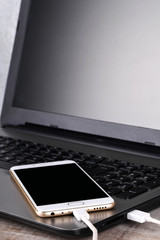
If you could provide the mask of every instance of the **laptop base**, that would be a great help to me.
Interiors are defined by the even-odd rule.
[[[0,215],[14,219],[27,224],[35,226],[39,228],[47,230],[62,236],[68,237],[85,236],[92,234],[87,227],[82,222],[78,222],[73,216],[67,216],[51,218],[41,218],[36,215],[19,189],[11,177],[8,170],[0,169],[1,194],[0,201]],[[99,231],[106,229],[110,227],[126,220],[126,214],[128,211],[128,204],[124,205],[124,201],[119,199],[116,203],[116,205],[114,209],[107,211],[103,211],[90,214],[91,220],[95,225]],[[146,203],[147,208],[145,208],[145,204],[137,206],[138,209],[149,210],[147,201]],[[157,205],[158,206],[160,198],[155,198],[153,205],[155,209]]]

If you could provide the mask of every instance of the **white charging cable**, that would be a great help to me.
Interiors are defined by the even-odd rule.
[[[127,214],[127,219],[133,221],[140,223],[149,222],[154,223],[160,225],[160,221],[151,217],[150,214],[150,213],[145,212],[137,210],[134,210],[130,212]]]
[[[89,220],[90,216],[89,215],[85,209],[77,209],[73,211],[73,214],[75,218],[79,221],[83,221],[91,230],[93,232],[93,236],[92,240],[98,240],[98,232],[96,228],[94,226]]]

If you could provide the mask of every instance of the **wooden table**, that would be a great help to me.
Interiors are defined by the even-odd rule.
[[[160,226],[150,223],[139,224],[128,221],[128,222],[116,226],[108,230],[99,233],[99,240],[153,240],[160,240]],[[7,219],[1,218],[0,219],[0,240],[62,240],[66,239],[47,232],[42,230],[37,229],[33,227],[28,226],[24,224],[18,223]],[[151,212],[152,217],[159,219],[160,219],[160,208],[157,209]],[[86,238],[78,238],[80,239],[87,240],[92,240],[91,236]]]

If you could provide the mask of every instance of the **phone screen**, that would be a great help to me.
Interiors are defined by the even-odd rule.
[[[75,164],[69,164],[49,166],[40,167],[14,170],[15,172],[22,183],[36,204],[37,206],[69,202],[76,201],[95,199],[108,197],[108,195],[88,176]]]

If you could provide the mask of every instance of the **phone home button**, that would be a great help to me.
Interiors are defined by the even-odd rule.
[[[80,206],[85,204],[83,203],[85,202],[72,202],[67,204],[70,206],[79,206],[80,204]]]

